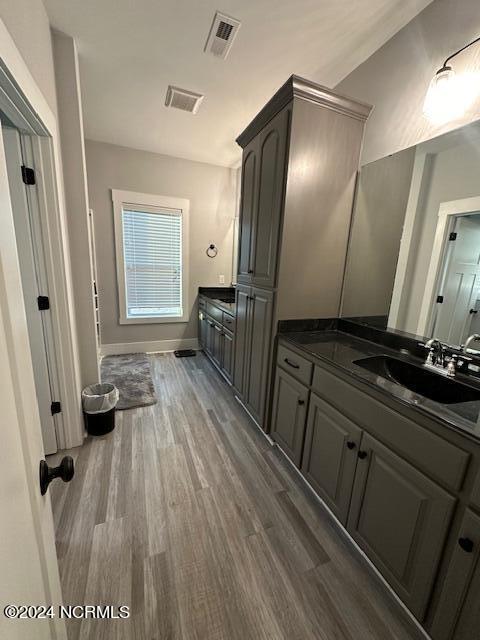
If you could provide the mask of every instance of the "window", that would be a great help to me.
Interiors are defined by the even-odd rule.
[[[114,207],[118,286],[121,324],[135,323],[180,322],[187,321],[186,280],[186,245],[187,239],[186,228],[189,204],[189,200],[112,190],[112,196]]]

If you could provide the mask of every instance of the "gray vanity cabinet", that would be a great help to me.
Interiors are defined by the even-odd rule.
[[[286,170],[286,155],[289,126],[290,108],[284,108],[264,128],[257,138],[259,152],[258,175],[258,200],[252,245],[253,265],[253,271],[252,284],[261,287],[271,287],[275,286],[278,247]]]
[[[236,288],[236,323],[235,346],[235,353],[233,373],[233,385],[242,398],[245,395],[247,382],[248,372],[247,366],[249,361],[247,356],[249,328],[249,316],[251,289],[249,286],[238,284]]]
[[[292,76],[272,97],[236,140],[243,150],[242,165],[237,282],[242,285],[269,290],[272,299],[258,297],[253,313],[258,319],[245,319],[246,304],[239,312],[245,323],[253,322],[253,349],[248,346],[248,331],[239,328],[236,340],[234,385],[239,392],[239,399],[261,428],[269,431],[273,372],[264,369],[273,356],[274,344],[270,326],[286,319],[334,317],[338,315],[355,182],[364,126],[371,108],[297,76]],[[259,338],[263,334],[268,343],[262,345]]]
[[[259,288],[238,285],[236,290],[237,310],[234,373],[234,385],[252,416],[258,423],[262,425],[266,399],[273,303],[273,292]]]
[[[238,245],[239,249],[238,264],[237,281],[241,283],[250,283],[252,279],[253,269],[253,255],[251,250],[253,242],[253,237],[254,231],[253,227],[256,217],[258,174],[257,176],[258,164],[258,139],[253,139],[243,151],[242,170],[242,177],[240,213],[240,217],[241,225]]]
[[[233,375],[233,350],[235,326],[235,318],[215,304],[211,301],[207,302],[203,296],[200,296],[198,303],[199,307],[198,322],[198,332],[200,345],[209,358],[220,371],[230,384],[232,383]]]
[[[222,326],[214,322],[211,322],[210,326],[211,328],[211,337],[210,341],[211,347],[211,356],[215,364],[219,367],[221,367],[222,360],[223,354],[223,349]]]
[[[242,195],[241,199],[238,282],[249,283],[262,287],[273,287],[275,283],[278,241],[284,190],[286,155],[288,133],[289,109],[284,109],[274,117],[244,150],[242,168]]]
[[[274,389],[272,419],[272,438],[279,443],[283,450],[298,468],[300,464],[304,439],[306,415],[309,391],[306,387],[282,369],[277,366]]]
[[[222,361],[221,368],[224,375],[230,382],[232,382],[233,370],[233,334],[228,331],[224,330],[222,336],[223,343],[222,346]]]
[[[408,463],[369,435],[364,433],[359,452],[355,481],[347,527],[348,531],[392,586],[419,621],[423,620],[441,556],[456,499]]]
[[[465,513],[443,587],[430,630],[431,637],[435,640],[471,640],[475,637],[480,637],[480,608],[479,604],[480,584],[480,517],[468,508]],[[473,629],[477,629],[477,636],[472,636]]]
[[[342,524],[346,524],[354,480],[358,454],[362,433],[361,429],[312,392],[310,400],[304,452],[302,463],[302,472],[308,481],[337,517]]]

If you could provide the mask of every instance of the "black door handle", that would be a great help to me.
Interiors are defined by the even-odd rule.
[[[473,551],[474,544],[472,540],[468,538],[459,538],[458,543],[459,545],[465,552],[470,553]]]
[[[352,441],[347,441],[347,447],[351,450],[355,449],[356,443]]]
[[[41,460],[39,472],[41,495],[45,494],[51,481],[56,478],[60,478],[65,482],[70,482],[74,475],[74,463],[73,458],[69,456],[65,456],[58,467],[49,467],[45,460]]]
[[[477,314],[478,312],[478,310],[472,308],[472,309],[469,310],[469,313],[472,314]]]
[[[366,451],[364,451],[360,450],[357,455],[358,455],[358,458],[363,459],[365,459],[367,456],[368,455]]]

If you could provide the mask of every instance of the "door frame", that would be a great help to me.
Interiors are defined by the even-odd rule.
[[[454,226],[456,218],[480,213],[480,196],[474,196],[440,203],[436,231],[425,286],[425,294],[421,306],[417,328],[417,336],[427,336],[432,328],[434,317],[434,301],[443,272],[442,267],[444,259],[447,253],[447,238]]]
[[[46,274],[51,304],[52,323],[56,341],[56,356],[64,425],[59,426],[57,437],[59,450],[82,445],[85,431],[81,412],[79,358],[74,315],[74,300],[71,275],[64,193],[59,133],[57,119],[37,85],[3,22],[0,19],[0,108],[19,131],[31,135],[36,170],[39,178],[37,182],[40,214],[45,246]]]

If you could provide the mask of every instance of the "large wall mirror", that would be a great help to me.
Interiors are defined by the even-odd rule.
[[[480,121],[361,167],[358,180],[356,198],[348,251],[341,315],[361,323],[426,338],[434,337],[448,344],[457,346],[463,344],[469,335],[480,332]]]

